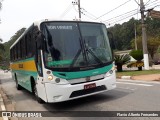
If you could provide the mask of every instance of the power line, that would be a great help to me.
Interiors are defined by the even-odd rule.
[[[81,11],[82,15],[83,15],[93,20],[95,20],[95,19],[88,15],[82,12]]]
[[[151,5],[149,6],[159,3],[159,1],[157,0],[155,0],[151,2],[151,0],[148,0],[144,6],[146,6]],[[140,7],[139,0],[137,1],[138,0],[134,0]]]
[[[77,13],[78,11],[78,9],[77,11],[74,5],[73,6],[74,9]]]
[[[89,18],[90,19],[95,20],[95,19],[94,15],[93,15],[85,10],[84,8],[81,8],[81,14]],[[75,7],[74,5],[74,10],[77,12],[79,12]],[[84,10],[84,11],[83,12],[83,10]],[[85,12],[85,13],[84,14],[84,12]],[[93,17],[94,17],[94,18],[93,19]]]
[[[137,13],[138,12],[134,13],[126,17],[127,16],[122,17],[122,18],[115,21],[116,22],[109,23],[110,24],[108,25],[112,25],[120,21],[124,20],[137,14]],[[104,23],[108,23],[108,22],[106,22]]]
[[[61,19],[62,18],[73,8],[72,3],[70,3],[64,12],[61,14],[59,18]]]
[[[137,12],[133,12],[135,13],[129,14],[126,16],[122,16],[117,19],[113,19],[115,20],[105,22],[105,23],[112,24],[119,22],[128,18],[137,14]]]
[[[123,18],[111,23],[108,24],[111,25],[112,25],[116,23],[126,19],[131,17],[137,14],[138,13],[135,13],[127,17],[123,17]]]
[[[102,15],[97,18],[96,19],[96,20],[106,15],[107,14],[108,14],[113,11],[117,9],[131,1],[132,0],[129,0],[127,1],[115,8],[106,13]]]
[[[134,12],[136,12],[137,9],[133,9],[135,10],[132,10],[128,12],[122,14],[109,19],[104,21],[104,22],[109,21],[111,21],[116,18],[121,17],[127,14]]]
[[[145,5],[146,5],[152,0],[148,0]]]
[[[148,7],[159,4],[160,2],[160,1],[157,2],[153,4],[149,4],[145,6]]]
[[[144,5],[148,5],[152,3],[157,2],[159,0],[155,0],[151,2],[149,1]]]
[[[146,6],[153,5],[159,3],[160,1],[156,0],[152,2],[145,5]]]
[[[83,14],[85,12],[94,19],[98,18],[97,17],[91,13],[86,10],[87,9],[82,8],[80,9],[84,11]],[[81,12],[82,12],[82,11],[81,10]]]
[[[155,2],[157,3],[151,4],[146,5],[146,7],[147,9],[151,7],[153,7],[160,4],[160,2]]]
[[[133,0],[139,5],[140,5],[138,0],[138,3],[137,0]]]

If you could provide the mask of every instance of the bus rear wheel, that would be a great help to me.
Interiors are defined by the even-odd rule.
[[[15,78],[16,86],[17,90],[21,90],[22,88],[23,87],[19,85],[18,82],[16,75],[15,73]]]
[[[46,103],[38,96],[37,87],[36,89],[36,84],[34,82],[33,89],[33,94],[35,95],[37,102],[41,104],[44,103]]]

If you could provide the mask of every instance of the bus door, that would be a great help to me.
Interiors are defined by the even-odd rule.
[[[36,86],[38,97],[42,99],[46,102],[47,102],[46,94],[45,89],[44,77],[43,70],[44,64],[43,66],[43,61],[42,48],[40,48],[38,44],[39,44],[40,40],[39,42],[39,39],[42,39],[38,37],[40,36],[37,37],[36,46],[36,65],[38,74],[36,84]]]

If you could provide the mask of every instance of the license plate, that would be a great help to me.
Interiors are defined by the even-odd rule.
[[[97,84],[94,83],[85,85],[84,86],[85,91],[87,89],[95,88],[97,86],[95,85]]]

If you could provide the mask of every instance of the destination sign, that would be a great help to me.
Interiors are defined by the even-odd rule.
[[[52,29],[65,30],[72,30],[72,26],[48,26],[47,25],[48,29]]]

